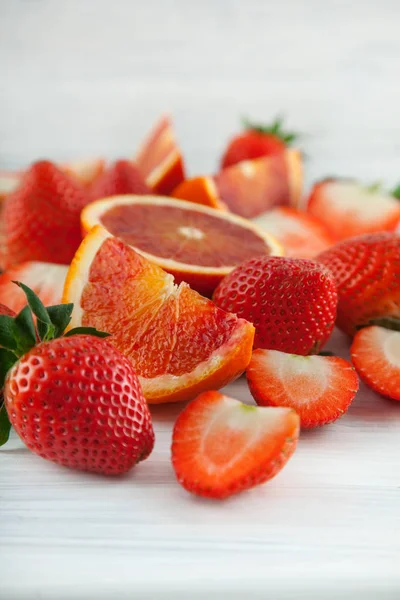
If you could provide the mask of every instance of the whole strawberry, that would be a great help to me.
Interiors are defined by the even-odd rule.
[[[337,317],[337,326],[349,335],[354,335],[358,328],[370,324],[381,325],[375,320],[390,317],[400,318],[400,237],[393,233],[382,233],[361,235],[341,242],[319,255],[317,259],[331,271],[336,281],[339,299]]]
[[[26,293],[29,304],[16,318],[0,316],[0,334],[2,375],[4,380],[4,404],[0,421],[0,445],[8,439],[9,425],[7,416],[24,443],[32,452],[52,461],[72,468],[111,475],[116,475],[127,471],[150,454],[154,443],[154,436],[149,409],[143,396],[140,384],[130,361],[101,337],[108,335],[89,328],[79,328],[62,334],[70,319],[73,305],[62,305],[45,308],[29,288],[20,284]],[[32,312],[37,316],[37,332],[34,327]],[[36,337],[41,340],[37,345]]]
[[[244,121],[245,131],[231,139],[225,151],[221,160],[221,168],[223,169],[245,160],[250,160],[266,156],[283,153],[288,145],[289,145],[297,138],[296,134],[282,131],[282,119],[277,118],[271,125],[267,126],[253,123],[246,120]]]
[[[317,353],[327,341],[333,328],[336,315],[337,299],[336,287],[333,277],[327,269],[315,262],[305,259],[294,259],[278,257],[256,257],[240,265],[224,278],[215,291],[213,299],[219,307],[229,312],[233,312],[253,323],[256,329],[254,348],[264,348],[302,355]]]
[[[17,190],[5,198],[2,213],[2,263],[5,268],[24,261],[38,261],[65,264],[70,263],[81,240],[80,212],[89,200],[85,189],[49,161],[35,162],[25,173]]]

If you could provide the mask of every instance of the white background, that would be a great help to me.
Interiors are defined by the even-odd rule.
[[[190,173],[212,172],[228,136],[236,130],[240,114],[266,121],[279,112],[287,115],[288,126],[304,133],[302,144],[309,157],[307,164],[308,181],[326,175],[352,175],[393,186],[400,178],[400,5],[399,1],[245,0],[125,0],[0,0],[0,168],[21,167],[37,157],[67,159],[99,154],[114,157],[131,154],[154,119],[163,111],[172,112]],[[152,457],[122,480],[113,481],[63,470],[28,453],[16,439],[0,452],[0,600],[79,598],[166,598],[377,599],[400,598],[400,406],[362,390],[349,413],[335,425],[303,435],[296,456],[273,482],[218,505],[192,498],[175,484],[169,460],[170,429],[179,407],[154,410],[157,444]],[[244,381],[229,389],[241,399],[250,399]],[[347,346],[341,337],[336,345]]]

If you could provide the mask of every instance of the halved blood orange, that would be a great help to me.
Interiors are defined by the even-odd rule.
[[[71,264],[64,289],[63,301],[75,303],[70,327],[83,326],[93,326],[112,334],[110,341],[131,360],[140,378],[145,396],[149,403],[158,403],[190,399],[202,391],[219,388],[231,381],[243,372],[250,360],[255,328],[248,322],[218,308],[210,301],[191,289],[186,283],[174,284],[173,277],[97,225],[84,239]]]
[[[9,269],[0,275],[0,303],[4,304],[13,310],[17,313],[26,305],[26,297],[22,290],[13,282],[16,281],[22,282],[31,288],[46,306],[57,304],[61,302],[64,285],[68,269],[67,265],[50,264],[50,263],[32,261],[21,263]]]
[[[172,191],[171,196],[177,198],[223,210],[227,210],[226,204],[220,199],[216,185],[212,177],[206,176],[201,176],[185,180]]]
[[[313,258],[336,242],[320,221],[308,213],[289,207],[280,207],[262,214],[253,220],[261,229],[271,234],[282,244],[286,251],[285,256],[299,258]]]
[[[159,120],[142,143],[136,155],[133,159],[139,169],[147,184],[155,193],[168,195],[179,183],[185,179],[183,158],[177,143],[171,120],[168,115],[164,115]]]
[[[277,206],[290,205],[297,206],[301,195],[302,181],[302,172],[301,153],[296,150],[289,149],[282,153],[240,162],[223,170],[215,176],[215,180],[219,196],[232,212],[248,218],[253,218],[264,212]]]
[[[283,253],[281,246],[268,234],[261,232],[254,224],[235,215],[208,207],[172,198],[152,196],[122,195],[103,199],[87,205],[82,212],[81,221],[84,233],[89,231],[94,225],[100,225],[132,247],[147,258],[175,276],[177,282],[185,281],[198,291],[209,296],[221,280],[238,264],[257,255],[279,255]]]

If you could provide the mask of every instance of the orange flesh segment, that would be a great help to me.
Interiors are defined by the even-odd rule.
[[[83,311],[82,326],[94,326],[101,330],[113,333],[112,341],[122,352],[131,358],[139,375],[147,379],[166,374],[178,376],[192,371],[198,364],[208,359],[215,350],[228,341],[238,322],[236,317],[216,308],[212,302],[195,293],[185,284],[174,286],[172,277],[115,238],[108,238],[103,243],[91,264],[88,281],[84,288],[81,299],[81,307]],[[113,265],[113,269],[107,268],[107,264]]]
[[[218,267],[233,266],[255,256],[270,253],[267,243],[255,232],[230,221],[196,210],[187,210],[172,206],[150,205],[137,203],[130,205],[120,205],[110,209],[101,216],[101,223],[109,232],[118,237],[127,244],[151,255],[166,259],[171,259],[177,262],[205,267]]]
[[[219,198],[216,186],[212,178],[210,177],[195,177],[197,178],[189,179],[184,181],[174,189],[171,195],[176,198],[190,201],[195,203],[213,207],[213,208],[226,209],[225,205]]]

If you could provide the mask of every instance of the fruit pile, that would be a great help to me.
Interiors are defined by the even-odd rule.
[[[40,160],[22,172],[0,172],[0,369],[0,446],[8,441],[11,425],[30,451],[63,466],[114,476],[125,472],[150,455],[154,444],[151,404],[188,401],[173,427],[171,457],[178,482],[191,493],[220,499],[264,482],[278,473],[295,450],[300,430],[332,423],[346,412],[358,391],[359,377],[378,394],[400,401],[400,236],[400,204],[395,195],[345,179],[328,179],[315,183],[307,200],[303,201],[301,152],[291,147],[297,136],[284,131],[280,118],[267,128],[247,122],[245,131],[229,141],[216,174],[186,178],[184,162],[169,118],[163,116],[133,157],[107,165],[104,159],[63,164]],[[351,338],[351,362],[323,351],[335,325]],[[250,404],[244,404],[217,391],[246,372]]]

